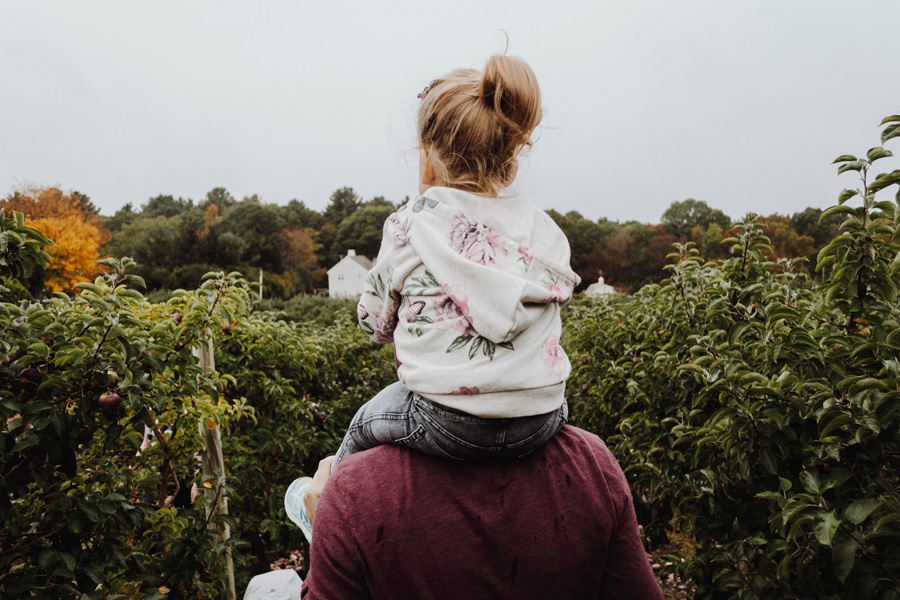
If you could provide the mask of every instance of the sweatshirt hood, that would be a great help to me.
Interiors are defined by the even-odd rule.
[[[532,209],[524,210],[527,201],[519,197],[487,198],[452,188],[433,187],[398,210],[394,234],[412,245],[425,267],[441,285],[442,291],[456,307],[456,314],[461,315],[478,334],[496,343],[509,342],[541,317],[548,303],[563,305],[569,301],[580,278],[569,267],[569,244],[563,233],[545,212]]]

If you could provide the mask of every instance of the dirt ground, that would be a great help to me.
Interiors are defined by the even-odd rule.
[[[652,566],[659,582],[666,600],[693,600],[693,591],[675,575],[670,573],[671,569],[667,568],[671,566],[670,559],[665,558],[667,554],[678,553],[686,559],[693,555],[695,551],[695,546],[689,535],[677,530],[669,534],[669,542],[655,549],[652,553]]]

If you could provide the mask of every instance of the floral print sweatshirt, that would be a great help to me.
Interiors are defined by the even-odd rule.
[[[487,198],[452,188],[432,187],[390,216],[385,223],[381,248],[358,305],[359,324],[376,342],[394,342],[400,380],[407,388],[435,402],[480,417],[512,418],[546,413],[561,407],[570,364],[559,342],[561,331],[560,309],[581,279],[569,267],[570,251],[566,236],[546,213],[521,197]]]

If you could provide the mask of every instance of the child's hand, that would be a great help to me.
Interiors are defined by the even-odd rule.
[[[325,458],[320,461],[318,469],[314,475],[312,482],[304,495],[303,499],[310,522],[312,525],[317,506],[322,492],[331,472],[331,465],[334,459],[333,455]]]

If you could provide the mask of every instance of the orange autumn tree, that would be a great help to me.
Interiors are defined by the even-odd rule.
[[[35,187],[12,193],[0,202],[0,208],[23,212],[26,217],[26,223],[52,240],[56,245],[46,248],[52,259],[44,275],[44,286],[51,291],[71,291],[76,283],[93,280],[103,269],[95,262],[100,258],[98,248],[108,235],[100,226],[98,212],[87,196],[75,191],[66,193],[55,187],[39,188]]]

